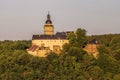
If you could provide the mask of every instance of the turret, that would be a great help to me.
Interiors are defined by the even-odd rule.
[[[54,26],[52,24],[51,17],[50,19],[50,14],[48,12],[46,23],[45,21],[44,30],[44,35],[54,35]]]

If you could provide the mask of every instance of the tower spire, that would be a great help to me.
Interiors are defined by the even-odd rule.
[[[47,20],[50,20],[50,15],[48,10]]]
[[[48,10],[47,19],[44,26],[44,34],[47,35],[54,35],[54,25],[53,27],[52,23],[49,12]]]
[[[48,13],[49,15],[49,10]]]
[[[49,11],[48,10],[47,21],[46,19],[46,24],[52,24],[52,20],[51,22]]]

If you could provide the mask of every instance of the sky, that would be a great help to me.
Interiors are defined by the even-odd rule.
[[[46,19],[48,12],[49,11],[55,30],[55,32],[68,31],[74,31],[78,28],[81,28],[86,30],[87,31],[87,35],[94,35],[109,34],[113,34],[120,33],[120,0],[0,0],[0,40],[28,40],[32,39],[32,35],[35,34],[43,34],[43,29]]]

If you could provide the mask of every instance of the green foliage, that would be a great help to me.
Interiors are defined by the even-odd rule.
[[[116,80],[120,80],[120,74],[116,74],[113,79]]]
[[[62,48],[63,48],[62,52],[68,52],[69,48],[70,50],[71,45],[67,43],[63,45]]]
[[[77,32],[73,32],[68,35],[69,43],[72,47],[73,46],[83,48],[86,44],[87,43],[86,32],[84,29],[79,28],[75,31]]]
[[[114,57],[119,60],[120,56],[120,37],[116,37],[112,39],[110,43],[109,50],[112,57]]]
[[[88,54],[80,48],[76,47],[71,47],[68,52],[68,55],[73,56],[74,56],[78,59],[76,60],[83,60],[83,56],[86,54]]]
[[[120,35],[111,35],[95,36],[87,37],[88,41],[89,40],[96,38],[100,44],[99,49],[98,47],[99,54],[98,59],[96,59],[91,55],[89,55],[84,51],[80,48],[84,46],[86,41],[84,42],[81,41],[87,38],[86,37],[85,35],[86,33],[83,29],[80,33],[81,29],[77,29],[79,30],[75,33],[70,33],[70,35],[71,37],[68,36],[71,41],[70,40],[70,44],[65,44],[63,47],[63,49],[60,55],[57,55],[54,53],[49,54],[46,58],[39,57],[35,57],[30,55],[26,52],[26,49],[31,46],[31,41],[0,41],[0,80],[87,80],[91,78],[94,80],[120,80],[120,50],[119,52],[120,46]],[[84,39],[81,38],[82,35]],[[79,44],[82,43],[84,44]]]

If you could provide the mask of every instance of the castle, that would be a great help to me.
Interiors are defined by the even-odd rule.
[[[56,32],[58,33],[54,34],[54,26],[52,24],[51,17],[49,13],[48,12],[46,23],[45,21],[44,30],[44,34],[40,35],[33,35],[32,38],[32,46],[28,49],[27,50],[28,53],[34,56],[45,57],[51,52],[56,52],[54,53],[59,54],[62,48],[62,47],[65,43],[69,43],[69,39],[68,41],[67,36],[70,32],[71,31],[65,32]],[[95,43],[96,41],[93,42],[93,40],[90,44],[89,42],[84,49],[86,51],[90,54],[98,52],[97,51],[97,43]]]
[[[54,34],[54,26],[52,24],[51,17],[50,19],[50,15],[48,12],[46,23],[45,21],[44,30],[44,34],[40,35],[33,35],[32,40],[32,46],[28,49],[27,50],[28,53],[32,55],[42,57],[46,57],[47,56],[50,51],[51,53],[51,51],[56,53],[59,54],[61,49],[62,49],[63,44],[68,43],[69,42],[67,38],[67,34],[70,32],[56,32],[58,33]]]

